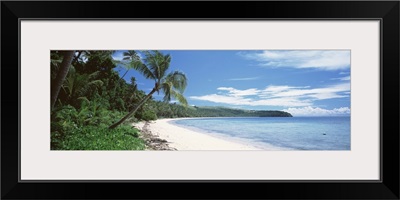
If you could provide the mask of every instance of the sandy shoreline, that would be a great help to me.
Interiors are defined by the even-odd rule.
[[[157,136],[161,139],[168,141],[169,146],[178,150],[264,150],[253,146],[249,145],[226,140],[208,135],[207,134],[188,129],[169,123],[171,121],[177,119],[159,119],[159,120],[148,122],[148,126],[145,128],[153,134]],[[133,125],[141,130],[144,126],[145,122],[140,122]]]

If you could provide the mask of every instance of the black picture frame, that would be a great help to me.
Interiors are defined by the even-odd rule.
[[[1,1],[1,8],[1,79],[2,102],[1,117],[1,199],[150,199],[203,199],[207,198],[244,199],[399,199],[399,13],[400,3],[396,1],[284,1],[280,2],[270,1],[255,1],[251,2],[237,1],[204,1],[200,2],[178,1],[173,2],[161,1],[118,1],[114,2],[98,1],[72,1],[68,2],[62,1],[57,2],[47,1]],[[19,73],[19,22],[21,18],[28,19],[159,19],[167,18],[172,19],[192,20],[201,19],[205,20],[222,19],[330,19],[340,20],[357,19],[377,19],[381,20],[381,128],[381,181],[295,181],[243,181],[239,182],[231,181],[173,181],[113,182],[78,181],[50,182],[19,182],[19,141],[18,134],[21,128],[18,120],[21,111],[20,102],[20,80],[16,78]],[[155,192],[145,192],[149,188]]]

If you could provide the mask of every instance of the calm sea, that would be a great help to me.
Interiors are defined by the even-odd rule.
[[[255,146],[262,148],[268,146],[272,146],[283,149],[300,150],[350,150],[350,117],[273,117],[258,118],[211,118],[185,119],[172,121],[172,123],[186,128],[199,129],[207,134],[243,142],[251,143]]]

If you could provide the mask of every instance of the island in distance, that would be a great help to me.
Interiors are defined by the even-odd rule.
[[[235,109],[223,107],[216,107],[200,106],[202,107],[194,106],[190,106],[187,111],[191,117],[293,117],[290,113],[282,111],[266,110],[255,110]]]

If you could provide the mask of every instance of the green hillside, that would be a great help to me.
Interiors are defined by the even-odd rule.
[[[194,106],[184,107],[180,105],[176,104],[165,104],[162,106],[157,106],[157,108],[163,108],[161,109],[157,109],[156,115],[161,118],[165,118],[188,117],[291,117],[293,116],[289,113],[281,111],[261,110],[251,110],[237,109],[222,107],[202,107]]]

